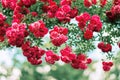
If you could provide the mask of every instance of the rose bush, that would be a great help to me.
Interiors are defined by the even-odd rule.
[[[95,49],[96,48],[100,48],[103,53],[107,53],[107,59],[102,60],[103,68],[104,71],[109,71],[112,66],[113,66],[113,62],[109,62],[109,60],[114,59],[115,56],[113,55],[112,51],[112,47],[114,44],[118,44],[119,49],[120,47],[120,14],[120,0],[112,0],[114,1],[108,0],[75,0],[1,0],[0,23],[0,47],[1,49],[5,47],[11,47],[13,46],[21,48],[23,52],[23,54],[31,64],[36,65],[41,64],[42,62],[42,58],[45,58],[45,61],[50,64],[55,64],[55,62],[60,60],[66,63],[71,65],[73,68],[78,69],[87,69],[88,65],[92,62],[92,59],[88,57],[87,51],[88,52]],[[101,43],[98,43],[98,47],[95,47],[95,41],[99,41]],[[46,44],[45,43],[51,44],[49,48],[49,46],[42,47]],[[48,40],[43,40],[46,36]],[[106,35],[104,37],[104,34],[108,34]]]

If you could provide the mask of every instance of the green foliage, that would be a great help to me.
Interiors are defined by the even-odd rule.
[[[89,51],[95,49],[94,42],[93,43],[94,39],[94,38],[90,40],[85,40],[83,36],[84,35],[82,31],[80,31],[80,30],[77,26],[76,24],[70,24],[68,25],[67,26],[68,30],[69,28],[68,39],[69,37],[68,43],[69,45],[75,47],[76,50],[74,51],[78,54],[79,53],[84,53]]]
[[[51,68],[50,72],[49,72],[45,74],[44,74],[37,72],[37,67],[43,67],[41,66],[33,66],[27,63],[24,63],[21,70],[22,72],[22,74],[20,80],[28,79],[29,80],[53,80],[49,78],[54,78],[56,80],[75,80],[73,79],[79,80],[83,80],[84,78],[84,80],[88,79],[88,76],[84,76],[84,71],[80,70],[73,70],[73,68],[68,65],[62,65],[64,66],[56,65],[51,66]]]
[[[88,79],[88,76],[84,76],[83,72],[84,74],[84,71],[80,70],[73,70],[73,68],[68,65],[63,65],[65,66],[56,66],[56,70],[50,70],[52,71],[48,74],[52,76],[53,76],[58,80],[75,80],[73,79],[78,80],[84,80]]]

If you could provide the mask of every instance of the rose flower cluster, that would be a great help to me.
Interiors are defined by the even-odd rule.
[[[45,59],[47,63],[52,64],[54,64],[56,60],[57,61],[61,58],[51,50],[47,50],[49,51],[46,51],[46,55]]]
[[[30,43],[29,41],[28,41],[23,44],[22,45],[23,55],[27,57],[27,59],[31,64],[36,65],[43,63],[42,62],[41,58],[44,54],[46,52],[42,49],[36,46],[32,46],[31,48]]]
[[[93,32],[100,32],[100,31],[102,28],[102,23],[99,16],[98,15],[94,15],[91,17],[89,13],[86,12],[78,16],[76,16],[76,19],[78,23],[78,25],[81,31],[82,30],[84,33],[84,38],[88,40],[92,38],[93,36]]]
[[[56,46],[60,46],[67,41],[68,37],[67,38],[68,29],[63,27],[54,26],[53,30],[50,31],[50,36],[52,43]]]
[[[103,70],[106,71],[110,71],[111,67],[113,66],[113,62],[107,62],[103,61],[102,63],[103,67]]]
[[[24,42],[24,38],[28,36],[28,32],[26,30],[26,24],[24,24],[12,23],[12,26],[8,28],[6,32],[6,36],[8,40],[8,43],[13,46],[21,47]]]
[[[96,5],[98,0],[84,0],[84,6],[88,8],[92,6],[92,5]],[[107,4],[107,0],[99,0],[100,2],[100,6],[103,7]]]
[[[33,23],[32,22],[29,26],[30,33],[31,31],[36,38],[43,37],[48,33],[48,29],[44,23],[44,22],[40,20],[38,21],[37,21]]]
[[[92,61],[92,59],[91,58],[87,58],[85,54],[79,53],[81,54],[77,55],[73,53],[71,48],[68,46],[65,47],[65,48],[60,51],[60,52],[62,56],[61,55],[61,60],[66,63],[70,63],[73,68],[78,69],[83,69],[81,70],[87,69],[87,65],[91,63]]]
[[[108,11],[107,10],[106,15],[111,22],[112,20],[112,22],[116,20],[114,19],[119,19],[120,17],[120,0],[114,0],[112,8]]]
[[[98,44],[98,48],[102,50],[102,52],[108,52],[112,50],[112,48],[111,44],[105,44],[104,42],[101,42]]]
[[[17,2],[19,0],[1,0],[2,5],[4,8],[8,8],[12,10],[14,10],[15,6],[16,8]]]
[[[55,1],[51,0],[43,0],[41,1],[45,3],[44,4],[42,8],[43,11],[46,12],[49,18],[55,18],[53,17],[57,18],[60,22],[67,23],[65,22],[70,22],[70,19],[75,17],[76,15],[77,17],[78,12],[77,8],[71,8],[71,6],[72,0],[61,0],[59,5],[57,5],[57,4]]]

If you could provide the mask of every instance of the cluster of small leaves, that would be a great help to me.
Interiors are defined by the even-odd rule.
[[[110,52],[111,53],[106,54],[107,59],[112,60],[114,59],[114,53]]]
[[[73,24],[69,23],[71,24],[67,25],[68,30],[69,28],[68,38],[68,42],[67,43],[71,46],[75,47],[76,50],[74,51],[78,54],[79,53],[84,53],[89,51],[95,49],[94,42],[93,44],[94,38],[94,37],[90,40],[88,40],[84,39],[83,35],[84,35],[82,31],[80,30],[76,24]]]
[[[103,28],[100,33],[99,36],[99,40],[102,41],[107,42],[113,44],[118,42],[119,40],[120,34],[120,30],[119,32],[120,28],[117,27],[120,26],[120,24],[115,24],[107,23],[103,23]]]
[[[0,41],[0,51],[1,49],[5,49],[9,47],[10,47],[10,46],[7,41],[6,39],[5,41],[1,43]]]
[[[32,46],[37,46],[35,45],[39,46],[43,45],[43,41],[42,38],[36,38],[32,33],[28,34],[31,35],[27,37],[26,40],[26,41],[30,41]]]
[[[78,9],[79,14],[84,12],[88,12],[92,15],[97,14],[101,17],[103,18],[101,19],[106,18],[105,14],[106,10],[110,10],[110,9],[112,5],[112,1],[114,0],[109,0],[107,1],[107,5],[106,5],[103,7],[100,6],[99,2],[97,2],[97,5],[93,5],[89,8],[84,7],[84,5],[83,0],[75,0],[77,1],[73,2],[72,6],[75,7],[79,8]]]
[[[13,12],[12,10],[6,8],[2,8],[1,3],[0,6],[0,12],[2,9],[3,14],[7,16],[7,18],[6,22],[9,24],[11,24],[12,20]]]
[[[60,23],[56,18],[52,18],[44,17],[43,20],[48,28],[51,29],[53,29],[54,26],[60,24]]]
[[[39,1],[37,1],[37,3],[31,6],[30,9],[31,12],[37,12],[38,14],[42,14],[43,13],[42,9],[43,3],[42,3]]]

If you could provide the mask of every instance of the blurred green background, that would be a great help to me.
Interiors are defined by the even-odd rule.
[[[92,64],[90,64],[87,70],[76,70],[72,68],[69,64],[64,64],[64,63],[60,61],[58,62],[54,65],[50,65],[45,62],[43,58],[43,64],[36,66],[32,65],[28,62],[27,61],[25,57],[23,57],[21,49],[17,48],[10,48],[0,51],[1,58],[0,61],[0,80],[120,80],[120,63],[119,65],[120,59],[120,52],[118,52],[114,61],[114,65],[109,72],[104,72],[102,69],[102,67],[101,60],[94,60]]]

